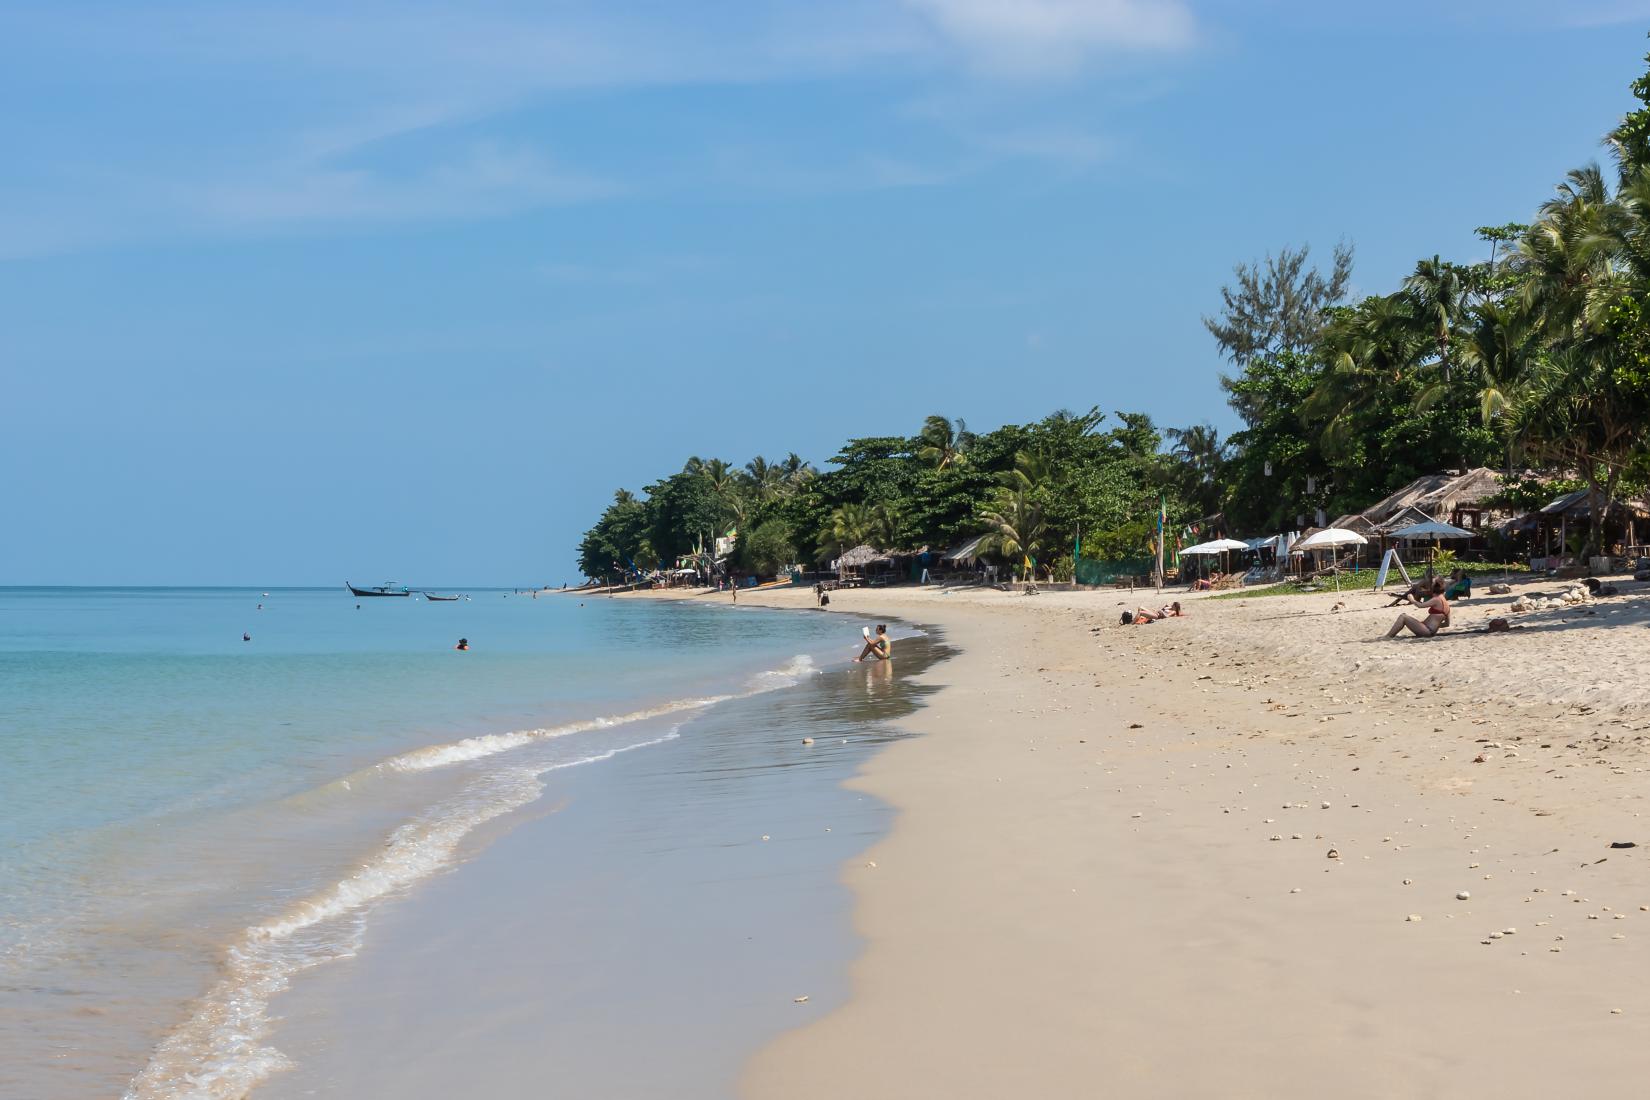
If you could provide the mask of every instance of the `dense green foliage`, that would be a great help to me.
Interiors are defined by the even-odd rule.
[[[1114,423],[1096,408],[1081,414],[1059,411],[1031,425],[1008,425],[978,436],[944,417],[931,416],[914,436],[851,439],[820,473],[795,458],[777,466],[757,458],[740,470],[723,461],[690,459],[682,471],[648,487],[644,501],[623,490],[580,544],[580,566],[591,577],[693,562],[710,572],[708,554],[717,537],[737,532],[731,563],[739,571],[770,576],[786,565],[818,566],[863,543],[894,552],[928,548],[938,554],[960,540],[986,534],[990,553],[1015,568],[1031,557],[1041,575],[1069,574],[1077,535],[1090,557],[1137,553],[1154,530],[1159,502],[1166,499],[1177,515],[1209,490],[1220,447],[1210,428],[1175,435],[1202,464],[1194,469],[1161,452],[1163,437],[1144,414],[1118,413]]]
[[[1470,264],[1427,256],[1393,291],[1347,303],[1353,251],[1338,246],[1328,273],[1310,267],[1308,249],[1286,249],[1256,265],[1238,265],[1219,316],[1203,320],[1234,370],[1220,380],[1243,427],[1224,442],[1208,424],[1160,432],[1143,414],[1055,413],[1040,421],[975,435],[962,422],[931,415],[913,437],[851,439],[820,474],[793,455],[780,464],[689,460],[682,471],[647,487],[645,500],[621,491],[580,545],[580,565],[590,577],[708,557],[716,536],[739,530],[734,565],[761,574],[795,562],[820,564],[863,542],[887,550],[937,549],[983,532],[997,558],[1014,566],[1031,557],[1043,574],[1070,575],[1073,544],[1080,530],[1084,554],[1107,559],[1148,555],[1162,501],[1173,529],[1224,512],[1214,530],[1268,533],[1357,510],[1424,473],[1483,465],[1508,468],[1507,504],[1535,502],[1543,490],[1512,477],[1515,467],[1539,468],[1591,491],[1593,526],[1584,548],[1597,547],[1607,507],[1650,482],[1650,74],[1631,85],[1639,105],[1609,137],[1620,171],[1612,183],[1596,164],[1575,169],[1531,221],[1479,228],[1490,258]]]

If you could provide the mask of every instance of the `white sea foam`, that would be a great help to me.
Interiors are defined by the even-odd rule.
[[[539,777],[550,771],[604,761],[622,753],[676,739],[679,725],[661,736],[560,763],[507,768],[480,778],[459,795],[394,830],[381,851],[346,878],[298,902],[275,917],[249,928],[226,954],[223,977],[195,1004],[189,1018],[157,1046],[148,1065],[128,1086],[123,1100],[238,1100],[271,1075],[291,1065],[285,1055],[267,1043],[269,999],[287,987],[294,974],[358,951],[367,914],[379,902],[406,890],[451,864],[462,840],[477,827],[534,801],[544,789]],[[683,699],[615,716],[588,719],[555,727],[479,736],[402,753],[332,785],[348,792],[357,776],[414,772],[472,761],[553,738],[683,713],[789,686],[819,672],[810,657],[801,654],[779,668],[755,674],[743,691]]]
[[[409,772],[426,770],[475,760],[544,740],[623,725],[709,707],[718,703],[792,685],[817,671],[811,658],[806,655],[797,655],[780,668],[757,673],[744,691],[717,695],[686,698],[623,714],[581,720],[553,727],[474,736],[459,741],[428,746],[392,757],[376,766],[378,770]]]
[[[271,1024],[266,1011],[271,997],[287,987],[293,975],[330,960],[351,955],[359,949],[365,916],[376,903],[401,892],[448,866],[465,836],[484,823],[534,801],[542,790],[541,776],[551,771],[609,760],[620,753],[663,743],[679,735],[676,727],[659,737],[556,764],[515,769],[488,778],[461,796],[395,830],[380,853],[343,880],[299,902],[278,916],[248,929],[226,955],[224,977],[195,1004],[191,1017],[158,1046],[146,1068],[129,1084],[124,1100],[239,1100],[270,1075],[290,1065],[288,1058],[265,1041]]]

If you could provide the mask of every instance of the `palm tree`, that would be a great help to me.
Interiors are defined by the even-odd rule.
[[[820,560],[824,561],[836,557],[855,547],[867,544],[879,549],[891,548],[897,538],[900,519],[897,509],[888,502],[869,504],[850,502],[838,506],[832,510],[820,541]]]
[[[1650,389],[1644,380],[1650,345],[1645,333],[1643,309],[1650,286],[1650,175],[1629,176],[1614,195],[1596,163],[1571,172],[1521,241],[1518,262],[1525,275],[1524,302],[1547,344],[1533,362],[1525,398],[1516,405],[1513,425],[1519,442],[1534,453],[1576,470],[1588,484],[1592,517],[1588,552],[1600,546],[1603,522],[1614,501],[1624,471],[1650,440]]]
[[[967,430],[965,421],[959,418],[954,422],[942,416],[932,414],[926,418],[922,429],[917,438],[916,456],[940,471],[966,464],[968,451],[974,441],[974,435]]]
[[[1436,255],[1429,260],[1420,260],[1415,270],[1404,282],[1403,291],[1412,301],[1416,321],[1426,326],[1435,344],[1444,381],[1448,381],[1451,367],[1449,357],[1451,333],[1465,307],[1467,287],[1459,268]]]
[[[1547,336],[1557,339],[1571,334],[1584,323],[1593,290],[1612,275],[1611,242],[1627,235],[1624,221],[1631,218],[1628,206],[1616,202],[1597,164],[1570,171],[1555,197],[1545,202],[1520,243],[1513,264],[1524,276],[1523,301],[1533,317],[1539,318]]]
[[[795,452],[790,452],[779,465],[783,482],[792,490],[800,487],[817,475],[818,471],[815,467],[801,459]]]
[[[1329,454],[1342,453],[1355,437],[1354,426],[1359,415],[1382,403],[1381,389],[1398,385],[1420,356],[1412,300],[1401,294],[1370,297],[1335,320],[1325,332],[1322,347],[1328,358],[1328,370],[1301,408],[1307,420],[1322,423],[1321,444]]]
[[[1042,505],[1033,494],[1023,489],[1005,489],[999,492],[991,507],[981,511],[980,518],[990,529],[983,546],[1012,561],[1024,558],[1035,560],[1041,552],[1047,528],[1045,512]]]
[[[1040,489],[1057,487],[1060,482],[1062,473],[1045,451],[1017,451],[1013,468],[996,475],[997,483],[1010,492],[1033,493]]]
[[[757,456],[745,465],[745,475],[748,483],[756,498],[764,502],[773,500],[782,494],[785,486],[785,476],[781,467],[771,463],[762,456]]]
[[[1456,355],[1459,365],[1468,372],[1479,408],[1481,421],[1487,426],[1503,418],[1519,395],[1534,348],[1530,319],[1519,303],[1509,300],[1490,301],[1473,310],[1467,323],[1458,334]],[[1423,409],[1441,400],[1450,387],[1444,379],[1434,379],[1416,397],[1417,407]]]
[[[1182,429],[1169,428],[1164,431],[1173,444],[1169,453],[1178,462],[1193,497],[1206,515],[1219,511],[1221,493],[1219,489],[1220,475],[1230,454],[1230,445],[1220,440],[1218,430],[1205,423]]]
[[[737,471],[731,464],[721,459],[700,460],[696,458],[689,461],[698,464],[698,474],[705,482],[722,511],[722,522],[725,526],[730,521],[736,524],[742,522],[746,510]]]

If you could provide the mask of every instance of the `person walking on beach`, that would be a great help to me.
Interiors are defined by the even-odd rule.
[[[855,663],[862,662],[867,656],[872,656],[881,661],[891,660],[891,640],[887,635],[887,627],[880,623],[876,628],[876,633],[874,637],[867,634],[864,647],[859,656],[854,659]]]
[[[459,651],[468,651],[469,645],[467,638],[461,637],[458,641],[454,648]]]

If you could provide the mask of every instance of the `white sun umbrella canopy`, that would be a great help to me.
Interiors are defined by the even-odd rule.
[[[1366,545],[1368,540],[1354,531],[1338,528],[1326,528],[1307,537],[1295,545],[1294,550],[1304,551],[1324,549],[1332,550],[1345,545]],[[1332,554],[1332,569],[1334,576],[1336,590],[1338,591],[1338,561]]]
[[[1204,556],[1222,554],[1231,550],[1250,550],[1248,544],[1233,539],[1218,539],[1210,542],[1197,544],[1191,547],[1181,549],[1178,553],[1182,556]]]
[[[1303,550],[1330,549],[1344,545],[1365,545],[1368,540],[1363,536],[1353,531],[1339,528],[1327,528],[1311,535],[1297,543],[1294,549]]]

